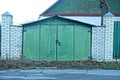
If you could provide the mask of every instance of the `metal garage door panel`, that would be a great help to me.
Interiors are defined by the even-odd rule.
[[[58,25],[58,40],[60,43],[60,45],[58,47],[58,60],[60,61],[73,60],[73,52],[74,54],[73,45],[73,26],[71,25]]]
[[[25,30],[24,35],[24,42],[23,47],[24,45],[23,49],[24,47],[23,52],[25,54],[23,54],[26,59],[33,60],[39,60],[39,27],[33,27],[35,28],[31,27],[31,29],[29,29]]]
[[[91,41],[90,37],[91,39],[90,34],[91,36],[90,32],[90,28],[89,28],[85,26],[84,27],[83,26],[83,25],[79,26],[76,26],[75,29],[75,60],[87,60],[88,58],[89,56],[90,58],[90,43],[91,42],[90,39]],[[80,27],[83,27],[84,28],[82,28]]]
[[[41,37],[40,50],[40,60],[51,61],[56,60],[56,26],[54,25],[41,25]]]

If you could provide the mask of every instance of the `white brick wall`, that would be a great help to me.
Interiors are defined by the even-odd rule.
[[[11,25],[10,33],[11,37],[10,35],[10,58],[14,59],[13,58],[15,59],[19,59],[21,57],[22,51],[22,27],[12,26]]]
[[[13,24],[13,19],[12,15],[8,14],[10,13],[5,14],[7,13],[3,14],[2,15],[1,31],[1,58],[4,59],[19,59],[21,57],[22,51],[22,27],[12,26]]]
[[[113,40],[114,26],[114,16],[105,16],[106,23],[104,24],[106,24],[105,33],[106,33],[105,36],[105,61],[113,61]]]
[[[104,17],[104,26],[106,27],[93,27],[92,30],[92,55],[93,59],[97,60],[98,61],[114,61],[113,56],[113,40],[114,26],[114,22],[115,18],[114,15],[110,14],[112,13],[107,13]]]
[[[104,51],[105,45],[104,47],[105,43],[104,44],[105,41],[105,34],[104,36],[105,32],[104,34],[105,28],[103,27],[92,27],[92,56],[93,60],[102,61],[104,60]]]
[[[12,25],[13,19],[12,15],[7,16],[3,14],[2,13],[2,17],[1,30],[1,57],[5,59],[6,58],[8,58],[9,54],[9,30],[10,30],[9,26]]]

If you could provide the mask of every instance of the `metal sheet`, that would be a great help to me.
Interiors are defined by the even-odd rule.
[[[57,61],[55,60],[61,61],[78,60],[88,60],[89,56],[90,58],[91,44],[91,27],[82,23],[81,24],[77,22],[60,18],[53,18],[55,19],[50,19],[42,22],[40,23],[33,24],[27,25],[24,27],[24,31],[23,48],[23,54],[26,58],[27,59],[33,60],[48,61]]]
[[[74,25],[58,25],[58,39],[59,43],[58,48],[58,60],[60,61],[73,60],[74,49],[74,45],[73,47],[74,43],[73,40],[74,42],[74,37],[73,32],[74,34],[73,29]]]
[[[90,34],[91,30],[90,28],[85,26],[86,25],[77,25],[75,28],[75,60],[86,60],[90,57],[90,53],[91,39],[91,32]]]
[[[39,43],[40,45],[39,40],[39,26],[33,26],[35,27],[32,26],[30,27],[26,27],[28,28],[24,29],[24,37],[23,41],[24,39],[23,44],[23,54],[25,55],[23,55],[26,59],[33,60],[39,60]]]
[[[117,59],[118,58],[120,58],[120,22],[116,21],[114,24],[114,46],[113,53],[113,57]]]
[[[40,60],[41,60],[44,61],[42,60],[49,61],[55,61],[56,59],[56,42],[55,44],[56,38],[56,26],[54,25],[42,25],[41,28],[41,36],[40,40],[41,38],[40,49]]]

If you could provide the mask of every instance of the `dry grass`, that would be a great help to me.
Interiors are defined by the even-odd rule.
[[[68,69],[68,68],[71,69],[107,69],[120,70],[120,64],[119,62],[115,63],[117,62],[103,62],[89,61],[56,61],[58,62],[54,61],[49,62],[45,61],[32,61],[18,60],[0,60],[0,70],[9,69],[21,69],[30,68],[34,68],[38,67],[36,68],[41,67],[39,68],[48,67],[53,67]]]

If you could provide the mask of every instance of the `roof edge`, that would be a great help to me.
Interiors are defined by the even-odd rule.
[[[55,16],[53,16],[43,19],[32,22],[30,22],[22,24],[20,25],[26,25],[34,23],[40,21],[45,20],[51,18],[56,17],[64,19],[70,20],[81,23],[88,25],[91,25],[93,27],[98,25],[96,25],[87,23],[80,21],[75,20],[63,17],[64,16],[57,15]]]
[[[44,14],[40,16],[54,16],[58,15],[63,16],[101,16],[101,14],[100,13],[96,14],[79,14],[75,13],[77,14],[71,13],[64,13],[56,14],[53,13],[49,14]],[[120,13],[112,13],[116,16],[120,16]]]
[[[50,9],[56,5],[61,1],[59,0],[57,1],[53,4],[41,14],[39,16],[43,15]]]

